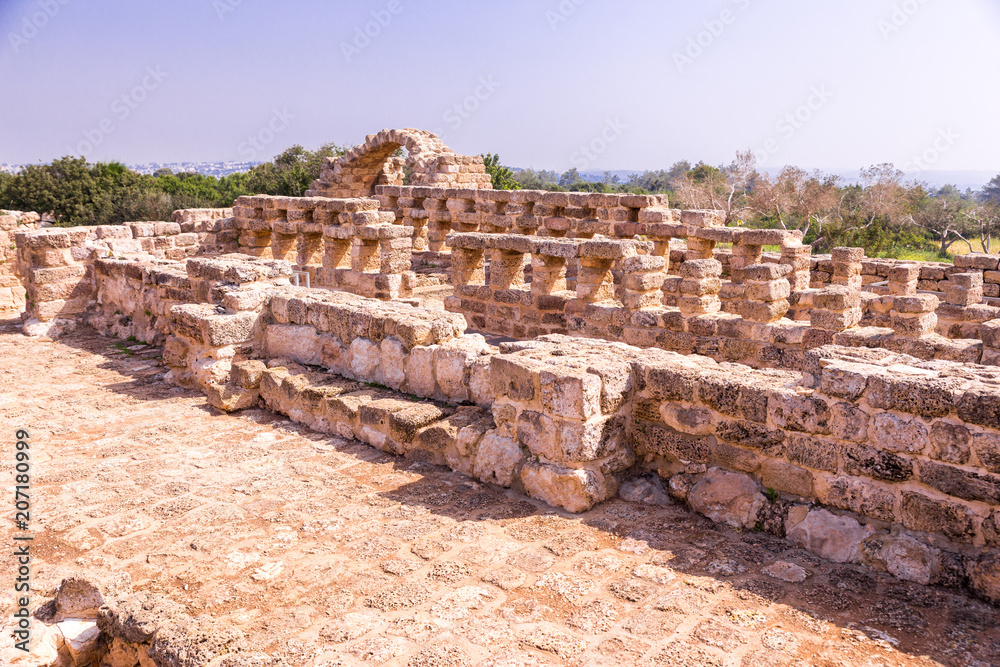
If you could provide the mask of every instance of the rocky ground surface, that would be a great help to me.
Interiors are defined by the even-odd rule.
[[[79,332],[57,343],[24,338],[13,321],[0,322],[0,421],[3,431],[4,502],[9,503],[14,431],[27,426],[34,444],[33,520],[36,585],[50,591],[68,571],[129,573],[136,594],[161,594],[198,620],[212,619],[241,633],[240,650],[274,655],[289,665],[765,665],[1000,665],[1000,611],[963,596],[825,562],[766,534],[723,530],[640,485],[626,488],[626,495],[660,499],[664,506],[615,500],[581,516],[565,515],[535,502],[489,488],[447,470],[389,456],[357,443],[320,436],[261,410],[228,416],[213,411],[202,395],[165,385],[159,350]],[[12,575],[3,575],[0,664],[35,664],[11,649]],[[14,573],[9,523],[4,522],[0,572]]]

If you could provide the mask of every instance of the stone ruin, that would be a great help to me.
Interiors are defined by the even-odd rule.
[[[18,313],[23,311],[26,305],[25,298],[26,293],[21,278],[17,273],[16,250],[14,236],[17,231],[22,230],[37,229],[41,217],[35,213],[29,213],[0,210],[0,312],[12,311]]]
[[[176,211],[173,222],[16,231],[17,266],[27,291],[24,331],[54,337],[85,323],[108,335],[162,345],[169,381],[204,392],[210,404],[226,413],[260,405],[322,433],[357,439],[385,452],[450,467],[483,482],[508,487],[570,512],[583,512],[615,496],[624,481],[642,475],[656,477],[670,496],[715,521],[742,529],[768,531],[832,561],[863,564],[910,582],[968,588],[987,601],[1000,602],[1000,255],[967,255],[951,265],[868,259],[859,248],[836,248],[830,256],[813,256],[797,232],[724,228],[719,212],[673,210],[665,197],[491,190],[480,159],[456,155],[428,132],[383,131],[327,167],[306,198],[242,196],[231,210]],[[401,146],[411,150],[407,161],[392,157]]]

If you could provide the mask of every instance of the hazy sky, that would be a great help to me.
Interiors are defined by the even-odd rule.
[[[463,153],[498,152],[506,164],[556,169],[661,169],[680,159],[730,162],[738,149],[755,149],[764,165],[852,169],[887,160],[914,169],[1000,171],[1000,0],[658,0],[371,0],[351,2],[332,0],[169,0],[0,0],[0,162],[23,163],[82,153],[90,160],[157,162],[269,159],[289,145],[352,144],[385,127],[416,127],[438,132],[452,148]]]

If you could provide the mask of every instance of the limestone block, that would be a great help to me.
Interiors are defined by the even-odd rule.
[[[725,217],[723,211],[709,210],[686,210],[681,213],[681,220],[683,224],[693,227],[703,228],[718,227],[724,226],[725,222]]]
[[[397,391],[405,383],[408,354],[406,349],[396,338],[385,338],[380,345],[380,353],[379,358],[380,368],[378,373],[385,385]]]
[[[765,500],[753,478],[743,474],[726,472],[718,468],[712,468],[701,481],[692,488],[687,499],[692,508],[709,519],[735,527],[751,527],[755,525],[761,508]]]
[[[897,333],[903,336],[909,336],[918,337],[934,333],[938,320],[937,314],[932,312],[916,315],[906,315],[894,310],[891,314],[891,327]]]
[[[762,483],[767,487],[782,492],[810,499],[813,495],[813,476],[808,470],[773,459],[765,459],[761,467]]]
[[[972,570],[970,577],[971,587],[980,597],[995,604],[1000,604],[1000,553],[994,552],[983,557]]]
[[[960,465],[968,463],[971,453],[972,434],[966,426],[944,421],[938,421],[930,428],[931,457],[944,462]]]
[[[209,384],[205,389],[206,394],[209,404],[222,411],[230,413],[255,406],[260,395],[256,390],[244,388],[236,384]]]
[[[722,264],[718,260],[712,259],[699,259],[697,260],[689,260],[682,263],[679,270],[681,277],[694,280],[700,280],[708,278],[716,278],[722,274]]]
[[[614,496],[617,490],[617,483],[613,477],[607,477],[595,470],[574,469],[539,463],[526,463],[521,472],[521,481],[527,494],[550,505],[563,508],[574,513],[585,512],[597,504]]]
[[[597,375],[568,368],[561,368],[553,366],[544,366],[539,374],[541,395],[543,407],[549,413],[557,416],[584,421],[601,414],[601,403],[602,381]]]
[[[916,492],[904,491],[902,495],[901,514],[903,525],[911,530],[923,532],[940,534],[957,541],[970,542],[975,531],[971,512],[967,506],[956,502],[938,500]]]
[[[470,370],[469,391],[472,402],[481,407],[490,407],[493,401],[493,397],[491,385],[491,364],[492,356],[481,356],[474,361]]]
[[[863,311],[859,307],[840,311],[824,310],[816,309],[810,312],[810,323],[813,328],[829,331],[837,332],[852,328],[856,326],[861,322],[863,315]]]
[[[928,431],[918,420],[906,418],[890,413],[883,413],[875,416],[870,433],[871,442],[877,447],[886,451],[914,454],[922,453],[926,448],[929,442]]]
[[[431,398],[437,395],[437,385],[434,367],[434,358],[437,347],[432,345],[427,347],[416,347],[411,349],[406,366],[406,380],[404,388],[410,392],[425,398]]]
[[[790,306],[788,301],[783,299],[771,302],[761,301],[740,301],[738,305],[739,314],[745,319],[753,322],[766,323],[775,322],[781,319],[788,311]],[[787,281],[783,281],[785,286],[788,287]]]
[[[853,518],[833,514],[826,510],[809,510],[804,507],[797,507],[790,512],[786,525],[788,539],[803,548],[823,558],[842,563],[852,563],[859,562],[863,543],[873,532],[871,528],[863,526]]]
[[[483,482],[496,484],[505,487],[510,487],[513,483],[517,472],[523,461],[524,456],[520,446],[515,440],[497,435],[495,431],[491,431],[484,435],[480,442],[474,467],[474,473],[476,478]]]
[[[955,267],[962,269],[976,269],[982,271],[996,271],[998,268],[998,262],[1000,259],[997,255],[990,255],[979,253],[972,253],[963,255],[957,255],[954,260]]]
[[[680,310],[684,317],[690,317],[718,313],[722,308],[722,302],[717,295],[694,296],[690,295],[685,295],[678,298],[678,305]]]
[[[255,389],[259,387],[262,373],[266,370],[266,366],[263,362],[255,360],[248,360],[232,364],[231,381],[235,384],[246,389]]]
[[[68,653],[73,665],[88,665],[98,661],[104,649],[100,640],[101,632],[95,620],[68,619],[57,624],[58,629],[62,636],[64,642],[63,647]]]
[[[302,364],[311,365],[319,365],[322,360],[322,342],[314,327],[302,325],[271,325],[266,328],[265,335],[265,347],[269,358],[287,358]]]
[[[966,307],[983,303],[984,294],[984,290],[982,286],[971,289],[952,286],[946,289],[944,303]]]
[[[480,356],[490,352],[490,347],[481,335],[468,335],[443,344],[436,350],[434,355],[435,375],[441,394],[451,402],[462,403],[470,401],[470,387],[472,366]]]
[[[381,352],[379,344],[366,338],[358,338],[351,342],[349,354],[349,366],[353,378],[365,382],[373,382],[378,383],[382,379],[381,372]]]
[[[834,311],[837,312],[860,307],[861,303],[860,293],[856,290],[852,290],[844,286],[831,286],[813,293],[813,307],[817,309]]]

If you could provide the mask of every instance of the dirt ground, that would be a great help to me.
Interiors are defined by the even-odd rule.
[[[136,591],[163,593],[196,617],[210,616],[245,632],[247,649],[282,657],[291,665],[760,665],[1000,665],[1000,611],[947,590],[914,586],[855,568],[830,564],[766,534],[724,530],[678,506],[654,507],[616,500],[577,517],[470,480],[448,470],[383,454],[358,443],[322,436],[259,409],[228,417],[210,408],[202,395],[164,384],[158,349],[104,339],[85,329],[57,342],[27,339],[10,319],[0,323],[0,439],[6,516],[13,514],[11,479],[15,429],[29,428],[34,453],[32,526],[36,584],[50,587],[65,569],[130,573]],[[1,626],[9,623],[13,600],[12,574],[0,581]],[[4,521],[0,572],[14,573],[10,522]],[[781,570],[807,576],[800,584],[774,577]],[[5,629],[0,648],[9,657],[12,639]]]

